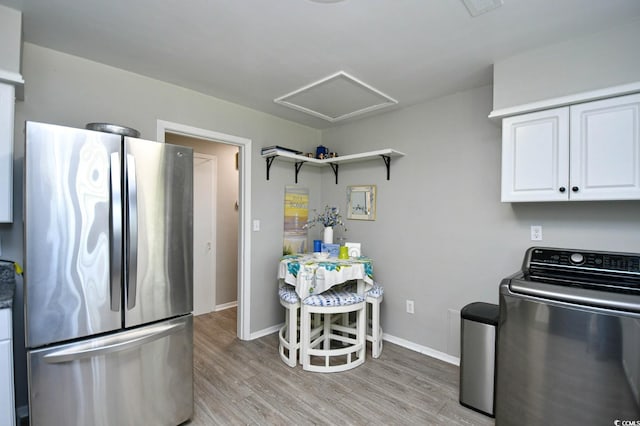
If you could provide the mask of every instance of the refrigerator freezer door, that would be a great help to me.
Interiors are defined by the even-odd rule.
[[[121,142],[120,136],[33,122],[28,122],[26,128],[25,166],[25,286],[26,346],[31,347],[105,332],[121,328],[122,322],[119,307],[119,294],[113,294],[112,281],[117,284],[120,275],[112,274],[110,258],[118,253],[118,247],[113,246],[110,201],[117,192],[120,176],[112,176],[111,155],[120,156]]]
[[[30,379],[30,424],[34,426],[91,425],[101,426],[118,425],[177,425],[189,419],[193,412],[193,318],[189,315],[167,321],[85,341],[28,352],[28,365]]]
[[[125,137],[126,200],[127,242],[124,247],[127,253],[125,299],[125,327],[131,327],[191,312],[193,308],[193,212],[193,151],[189,148]]]

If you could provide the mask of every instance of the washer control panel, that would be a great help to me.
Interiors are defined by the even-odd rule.
[[[560,249],[553,248],[533,247],[528,250],[523,268],[529,269],[533,266],[540,266],[551,269],[555,268],[562,269],[566,268],[589,271],[618,272],[623,273],[640,274],[640,254],[609,252],[601,252],[582,250]]]

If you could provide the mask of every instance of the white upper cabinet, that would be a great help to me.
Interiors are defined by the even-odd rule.
[[[570,198],[576,200],[609,200],[640,199],[640,94],[637,94],[571,106],[571,125],[570,136],[571,140],[570,177],[572,190]]]
[[[557,108],[503,119],[502,144],[502,193],[501,200],[505,202],[526,201],[559,201],[567,199],[567,191],[569,167],[569,108]]]
[[[503,119],[502,151],[502,202],[535,201],[607,200],[640,199],[640,94],[635,94],[510,117]]]
[[[13,85],[0,83],[0,223],[12,223],[13,201],[13,145],[14,123],[15,93],[15,89]]]

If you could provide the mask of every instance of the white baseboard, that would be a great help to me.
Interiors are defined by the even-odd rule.
[[[231,308],[237,307],[237,301],[232,301],[234,302],[229,302],[224,304],[218,305],[215,306],[214,312],[216,312],[224,310]]]
[[[253,340],[259,338],[278,332],[284,323],[284,322],[279,324],[259,331],[255,333],[251,333],[250,336],[249,340]]]
[[[445,353],[425,346],[419,345],[410,341],[384,333],[383,334],[383,340],[393,343],[413,351],[426,355],[457,366],[460,366],[460,358],[449,355]],[[279,331],[279,330],[285,322],[279,324],[251,334],[249,340],[251,340],[263,337]]]
[[[459,358],[449,355],[445,353],[425,346],[419,345],[410,341],[384,333],[383,334],[383,340],[393,343],[406,348],[454,365],[459,366],[460,362]]]

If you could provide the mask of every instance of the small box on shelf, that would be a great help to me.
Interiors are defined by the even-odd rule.
[[[322,252],[328,252],[330,257],[338,257],[340,245],[338,244],[330,244],[322,243]]]

